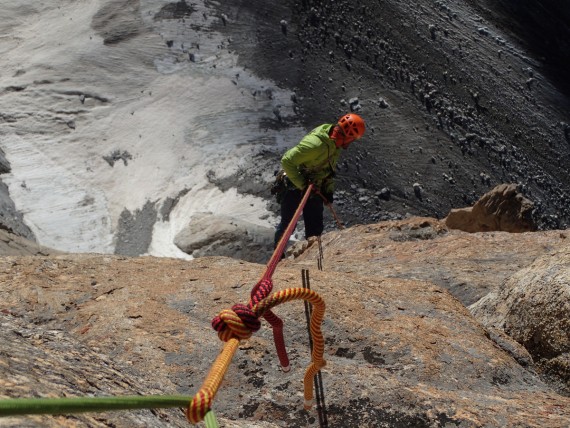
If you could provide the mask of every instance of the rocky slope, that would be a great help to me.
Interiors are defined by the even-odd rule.
[[[298,0],[277,6],[264,0],[223,2],[219,9],[228,19],[218,26],[228,37],[230,48],[239,52],[241,65],[294,90],[298,116],[308,129],[349,109],[360,112],[366,119],[369,126],[368,135],[345,154],[338,176],[341,190],[338,199],[342,216],[352,224],[395,218],[406,213],[443,217],[452,208],[471,204],[490,188],[501,182],[521,183],[526,195],[537,203],[535,214],[540,228],[566,228],[569,220],[568,164],[570,160],[569,93],[565,76],[570,60],[568,42],[570,9],[567,3],[551,0],[542,3],[512,1],[490,2],[419,1],[411,3],[394,0],[377,2],[323,1]],[[274,127],[286,126],[287,122],[276,116]],[[284,32],[281,21],[288,23]]]
[[[529,299],[548,310],[547,302],[538,298],[555,289],[568,293],[567,277],[559,275],[570,265],[568,231],[548,231],[511,234],[503,232],[469,233],[447,229],[442,221],[428,218],[411,219],[358,226],[322,236],[323,270],[318,269],[318,247],[315,243],[280,263],[274,276],[275,290],[301,286],[301,269],[308,269],[312,289],[321,294],[327,305],[323,326],[326,366],[322,372],[328,426],[359,427],[515,427],[567,427],[570,421],[567,371],[559,370],[553,378],[545,365],[534,362],[554,355],[537,354],[536,342],[521,340],[526,348],[504,333],[529,330],[514,318],[522,303],[496,313],[510,313],[505,324],[488,317],[493,305],[487,304],[485,316],[474,315],[465,307],[492,293],[500,294],[522,278],[541,278]],[[0,258],[0,275],[2,376],[0,394],[6,397],[160,394],[192,394],[197,391],[221,345],[209,322],[218,312],[246,299],[266,267],[220,256],[185,261],[165,258],[67,254],[50,256],[8,256]],[[300,302],[290,302],[274,310],[285,321],[285,337],[293,369],[288,373],[280,372],[268,325],[241,344],[213,404],[222,426],[298,427],[316,423],[317,413],[302,411],[302,377],[310,356],[304,308]],[[188,426],[180,409],[0,419],[0,426]],[[560,364],[568,354],[568,330],[562,325],[543,332],[542,338],[557,350]],[[570,315],[562,306],[556,316],[567,320]]]

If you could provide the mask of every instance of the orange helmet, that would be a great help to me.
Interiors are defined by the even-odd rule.
[[[358,115],[354,113],[348,113],[340,118],[338,121],[338,124],[342,130],[345,136],[349,137],[356,140],[360,138],[364,135],[365,129],[365,123],[363,119]]]

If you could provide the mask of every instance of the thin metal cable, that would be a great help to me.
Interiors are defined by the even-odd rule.
[[[318,269],[319,271],[323,271],[323,265],[324,257],[322,243],[321,236],[318,236],[317,240],[318,242],[318,256],[317,261]]]

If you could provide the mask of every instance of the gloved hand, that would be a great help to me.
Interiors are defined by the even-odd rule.
[[[333,192],[323,192],[322,194],[324,198],[329,202],[327,203],[333,203],[334,201],[334,196]]]

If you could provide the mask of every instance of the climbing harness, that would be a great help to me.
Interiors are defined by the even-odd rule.
[[[275,180],[270,189],[270,193],[275,196],[278,203],[282,203],[284,193],[286,192],[288,185],[285,171],[280,170],[275,173]]]
[[[291,221],[287,227],[273,253],[260,280],[251,291],[248,305],[236,304],[230,309],[224,309],[212,321],[212,325],[224,343],[223,349],[215,360],[198,392],[193,397],[185,396],[154,396],[98,397],[42,399],[14,399],[0,400],[0,417],[33,414],[63,414],[115,410],[150,409],[186,406],[185,414],[190,422],[197,423],[204,420],[208,428],[218,428],[215,414],[211,411],[212,403],[241,340],[249,338],[261,325],[259,318],[263,316],[271,325],[280,363],[284,371],[289,371],[289,363],[283,337],[283,322],[271,310],[274,306],[294,300],[302,299],[311,304],[307,307],[311,349],[311,362],[304,374],[304,409],[309,410],[313,406],[314,380],[316,384],[318,408],[324,409],[320,371],[326,363],[323,358],[324,350],[324,339],[320,327],[324,317],[325,303],[319,295],[310,289],[307,273],[306,288],[291,288],[270,294],[273,286],[271,278],[313,188],[310,183]],[[320,240],[319,247],[322,251]]]

